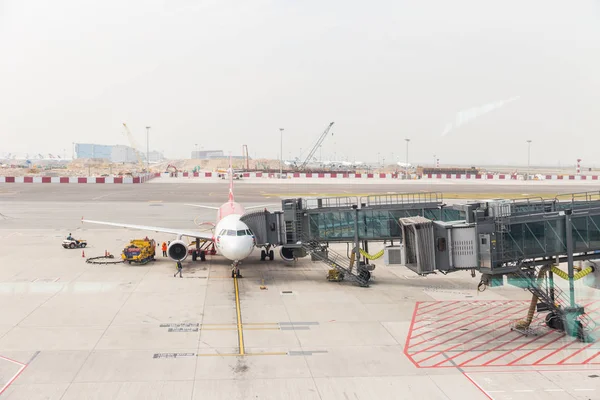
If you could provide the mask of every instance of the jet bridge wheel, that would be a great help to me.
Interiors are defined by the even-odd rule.
[[[268,254],[270,261],[273,261],[274,259],[274,251],[272,250],[270,250]]]
[[[267,254],[265,250],[263,248],[261,251],[260,259],[261,261],[265,261],[266,259]]]
[[[366,282],[370,281],[371,275],[370,271],[364,269],[360,271],[359,274],[360,279]]]
[[[546,324],[549,328],[561,331],[564,331],[564,326],[563,322],[560,317],[553,312],[551,312],[546,315],[545,320]]]

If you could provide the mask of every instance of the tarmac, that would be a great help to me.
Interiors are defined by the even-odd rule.
[[[279,259],[261,262],[257,251],[241,265],[243,278],[231,279],[228,261],[219,256],[208,256],[206,262],[184,261],[183,278],[173,277],[176,263],[161,256],[150,265],[90,265],[84,260],[109,252],[117,256],[130,239],[148,236],[160,242],[174,239],[168,235],[80,224],[82,218],[190,229],[197,223],[215,220],[213,211],[187,207],[184,203],[218,204],[226,199],[227,183],[156,183],[124,187],[91,185],[13,185],[0,187],[0,296],[0,399],[66,399],[317,399],[324,400],[417,399],[600,399],[600,343],[583,343],[543,327],[539,318],[534,325],[536,335],[526,337],[510,329],[510,322],[524,317],[531,295],[510,285],[478,292],[479,276],[472,278],[468,272],[420,277],[404,267],[383,265],[382,259],[377,260],[373,280],[367,289],[345,282],[335,283],[326,281],[327,266],[306,258],[289,265]],[[389,184],[354,185],[278,185],[236,181],[236,199],[246,205],[275,204],[288,193],[391,192]],[[577,281],[576,296],[600,322],[600,294]],[[524,193],[522,185],[491,186],[453,185],[451,191],[478,194],[493,187],[500,193]],[[60,243],[67,234],[89,241],[83,257],[81,249],[64,250]],[[579,186],[537,186],[551,192],[581,191]],[[417,184],[392,188],[397,191],[432,190]],[[596,188],[585,183],[583,190]],[[380,249],[372,244],[371,253]]]

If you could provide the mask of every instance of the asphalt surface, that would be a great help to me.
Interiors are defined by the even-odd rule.
[[[241,181],[235,183],[235,196],[239,202],[260,202],[271,198],[330,196],[345,196],[374,194],[432,192],[441,192],[446,199],[458,195],[467,196],[471,193],[475,199],[485,195],[495,195],[502,197],[549,194],[583,192],[600,190],[600,184],[565,182],[559,184],[552,182],[508,183],[484,182],[478,183],[464,182],[398,182],[349,184],[336,182],[326,183],[299,183],[293,182],[269,183]],[[226,200],[228,191],[228,182],[182,181],[170,183],[153,182],[146,184],[127,185],[69,184],[0,184],[0,203],[4,201],[15,201],[106,202],[157,201],[173,203],[221,203]]]

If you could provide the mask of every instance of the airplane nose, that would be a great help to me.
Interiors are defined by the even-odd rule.
[[[236,260],[240,260],[244,259],[249,256],[252,252],[254,248],[254,244],[251,237],[241,237],[234,240],[230,241],[221,249],[221,253],[228,259],[233,261]]]

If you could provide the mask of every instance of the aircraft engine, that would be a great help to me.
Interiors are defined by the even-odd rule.
[[[294,260],[294,248],[282,247],[280,249],[280,255],[283,260],[287,262],[295,261]]]
[[[186,259],[188,255],[188,248],[186,244],[182,240],[177,240],[171,242],[168,248],[167,253],[170,258],[176,261],[182,261]]]

